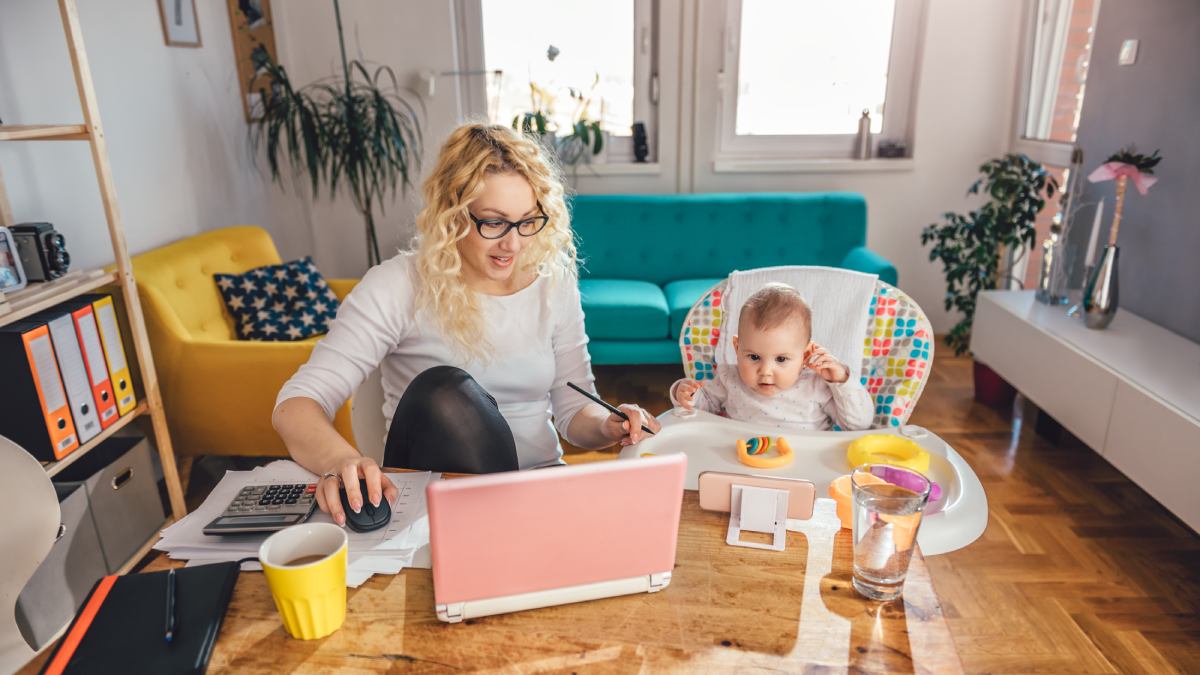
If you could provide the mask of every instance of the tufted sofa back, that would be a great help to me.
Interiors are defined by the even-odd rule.
[[[852,248],[866,245],[866,204],[862,195],[854,193],[741,193],[735,194],[579,195],[572,200],[573,226],[579,238],[583,263],[582,278],[638,279],[660,284],[682,279],[726,277],[731,270],[788,265],[838,265]]]
[[[242,273],[259,266],[281,263],[279,255],[268,233],[258,226],[236,226],[200,234],[134,257],[133,266],[143,304],[147,306],[148,323],[157,324],[149,328],[174,332],[177,339],[212,340],[223,341],[236,339],[234,328],[213,278],[214,273]]]

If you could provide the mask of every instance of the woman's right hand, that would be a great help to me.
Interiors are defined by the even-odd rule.
[[[346,519],[339,493],[340,489],[344,484],[350,506],[357,513],[362,507],[364,498],[370,500],[371,504],[378,506],[382,498],[386,498],[389,503],[393,502],[398,494],[393,482],[384,479],[381,469],[373,459],[360,455],[340,460],[334,466],[327,468],[317,487],[316,496],[319,507],[324,511],[328,512],[338,525],[344,525]],[[361,495],[359,478],[366,480],[367,495]]]
[[[689,411],[693,410],[694,406],[694,399],[696,394],[704,385],[696,380],[681,380],[677,385],[675,392],[675,397],[681,407]]]

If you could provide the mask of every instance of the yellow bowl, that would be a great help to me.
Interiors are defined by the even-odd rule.
[[[847,458],[852,468],[865,464],[886,464],[908,468],[923,473],[928,471],[930,460],[929,453],[912,440],[889,434],[871,434],[860,437],[849,444],[847,452]]]

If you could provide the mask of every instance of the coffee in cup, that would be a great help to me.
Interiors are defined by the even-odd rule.
[[[345,619],[346,596],[347,538],[343,528],[327,523],[305,523],[281,530],[267,538],[260,547],[259,558],[274,601],[288,633],[296,639],[315,639],[327,636],[340,628]]]

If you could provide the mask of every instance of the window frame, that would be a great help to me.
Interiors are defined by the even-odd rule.
[[[1019,68],[1016,80],[1017,88],[1014,98],[1011,145],[1011,152],[1024,154],[1034,161],[1049,165],[1069,167],[1075,143],[1060,141],[1032,139],[1024,136],[1033,77],[1032,68],[1038,17],[1037,4],[1038,0],[1023,0]],[[1094,12],[1098,15],[1103,0],[1097,0]]]
[[[661,15],[660,0],[634,0],[634,71],[633,75],[634,97],[633,121],[644,121],[650,141],[647,163],[656,163],[658,156],[658,130],[661,126],[659,99],[659,19]],[[456,0],[460,43],[459,54],[465,70],[481,73],[486,67],[484,52],[485,29],[483,25],[482,0]],[[461,77],[459,96],[467,116],[487,118],[487,80],[483,77]],[[632,131],[626,136],[609,135],[604,162],[610,164],[634,163]]]
[[[836,159],[850,157],[855,134],[797,135],[736,135],[736,117],[742,8],[743,0],[726,0],[725,21],[722,33],[722,60],[718,78],[718,137],[715,161],[719,164],[736,163],[740,160],[821,159]],[[913,156],[913,126],[926,0],[895,0],[895,7],[884,105],[886,110],[881,131],[872,137],[873,153],[879,139],[899,139],[905,142],[909,159]]]

